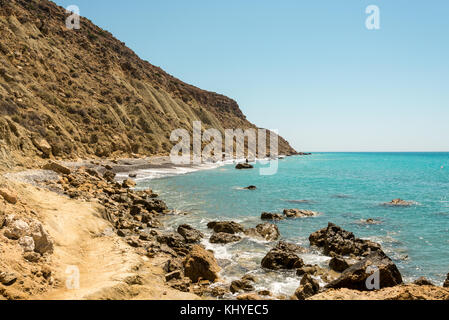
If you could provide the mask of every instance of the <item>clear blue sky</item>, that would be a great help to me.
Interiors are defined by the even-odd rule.
[[[262,127],[278,130],[300,151],[449,151],[449,1],[445,0],[311,0],[307,1],[293,0],[270,1],[262,0],[137,0],[121,1],[99,0],[57,0],[56,3],[65,7],[72,4],[78,5],[82,15],[111,32],[144,59],[186,82],[207,90],[219,92],[235,99],[249,120]],[[365,28],[366,7],[372,4],[380,7],[381,30],[370,31]]]

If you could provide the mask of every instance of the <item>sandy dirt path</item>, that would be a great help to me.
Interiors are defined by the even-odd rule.
[[[111,231],[109,223],[100,217],[99,210],[99,204],[74,200],[34,186],[21,184],[21,193],[26,202],[36,213],[54,240],[55,244],[55,250],[50,263],[60,284],[58,288],[35,298],[40,299],[60,300],[71,299],[199,299],[196,295],[180,292],[165,285],[162,266],[166,259],[162,258],[148,259],[137,254],[120,238]],[[79,269],[79,288],[67,288],[66,283],[69,279],[76,279],[76,269]]]

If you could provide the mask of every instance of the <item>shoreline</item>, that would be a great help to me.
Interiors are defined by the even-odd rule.
[[[228,292],[229,288],[225,288],[228,284],[223,287],[223,283],[214,284],[214,281],[210,281],[201,283],[187,283],[179,274],[179,265],[188,255],[188,250],[192,250],[188,243],[183,244],[182,236],[179,239],[179,230],[174,232],[172,228],[168,228],[165,226],[162,228],[158,228],[144,236],[144,242],[151,238],[157,242],[156,247],[158,248],[155,252],[152,248],[154,254],[148,255],[148,252],[141,251],[142,239],[142,234],[139,232],[120,235],[116,240],[127,246],[128,250],[137,252],[137,256],[144,257],[149,264],[162,263],[165,271],[157,271],[159,279],[166,277],[165,281],[155,284],[160,289],[170,289],[174,288],[177,291],[188,291],[195,295],[190,297],[206,299],[215,297]],[[123,159],[115,161],[106,161],[102,162],[93,160],[87,160],[75,162],[59,162],[64,165],[72,171],[69,175],[62,175],[62,177],[73,175],[76,177],[82,177],[87,178],[86,184],[104,184],[103,180],[96,176],[95,172],[102,176],[107,172],[117,171],[122,177],[125,182],[127,178],[126,174],[135,172],[141,170],[145,171],[178,170],[178,168],[169,163],[166,157],[157,157],[152,159]],[[50,190],[49,186],[54,184],[57,179],[61,180],[61,175],[47,170],[40,170],[36,169],[23,172],[6,174],[7,178],[23,183],[37,185],[41,188]],[[105,199],[94,195],[90,200],[79,194],[75,196],[68,194],[72,199],[64,198],[69,202],[81,200],[86,204],[95,203],[102,206],[110,202],[109,199],[119,199],[115,196],[122,195],[124,191],[129,196],[136,197],[132,194],[141,195],[137,193],[143,191],[132,191],[129,187],[125,188],[115,180],[108,182],[110,186],[114,186],[118,189]],[[327,299],[341,299],[354,297],[354,293],[343,291],[344,295],[333,291],[325,291],[316,296],[317,299]],[[236,299],[252,299],[256,298],[269,299],[288,299],[288,297],[273,297],[270,295],[259,295],[259,293],[267,293],[263,290],[257,293],[242,294]],[[402,294],[403,290],[411,290],[417,294],[427,289],[423,287],[417,287],[413,284],[405,284],[402,288],[398,288],[398,292],[394,290],[386,291],[390,296],[398,293]],[[178,266],[174,271],[158,258],[160,253],[178,261]],[[199,170],[207,170],[208,167],[182,166],[182,169],[191,169],[191,172]],[[103,293],[99,295],[91,294],[85,297],[91,299],[97,299],[102,297],[102,294],[111,295],[110,298],[114,298],[114,294],[110,293]],[[111,222],[111,215],[104,216],[101,212],[105,211],[100,209],[101,218],[104,223]],[[170,218],[163,209],[155,216],[155,220],[159,220],[158,216]],[[173,293],[170,295],[165,294],[164,297],[158,297],[157,299],[164,298],[175,299],[179,296]],[[433,286],[431,291],[437,291],[437,296],[444,296],[445,289],[437,290]],[[381,297],[373,294],[365,295],[366,298],[373,299]],[[61,296],[51,294],[43,297],[48,297],[57,299]],[[134,286],[137,284],[124,284],[125,278],[120,285],[123,286]],[[50,180],[48,185],[44,186],[40,185],[46,180]],[[31,181],[37,177],[43,180],[39,182]],[[77,205],[73,202],[74,210],[79,206],[79,201]],[[95,179],[93,181],[88,177],[92,175]],[[104,185],[100,188],[111,188]],[[118,212],[124,212],[120,208]],[[192,232],[198,232],[194,228]],[[156,195],[151,198],[157,199]],[[142,291],[141,298],[144,298]],[[234,280],[233,282],[244,280]],[[43,190],[36,189],[40,192]],[[33,188],[29,186],[25,188]],[[117,204],[113,206],[121,206]],[[204,241],[209,241],[205,238]],[[233,299],[237,298],[234,295]],[[315,298],[312,295],[311,299]],[[54,191],[47,191],[53,193]],[[37,297],[30,297],[33,299]],[[147,284],[146,290],[149,285]]]

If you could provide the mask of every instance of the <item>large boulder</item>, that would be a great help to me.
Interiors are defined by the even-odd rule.
[[[314,295],[319,293],[320,287],[319,283],[308,274],[305,274],[301,280],[300,285],[300,287],[295,291],[294,298],[295,298],[299,300],[304,300]]]
[[[189,225],[185,224],[179,226],[177,230],[179,234],[181,234],[184,238],[187,243],[196,243],[200,241],[203,237],[203,234]]]
[[[245,234],[249,236],[260,237],[268,241],[271,241],[279,239],[280,235],[279,229],[276,225],[269,223],[258,224],[255,228],[253,228],[245,230]]]
[[[261,263],[262,267],[273,270],[290,269],[294,269],[302,267],[304,264],[303,260],[297,255],[306,251],[299,246],[286,242],[280,241],[275,248],[269,251],[265,257],[263,258]]]
[[[213,229],[214,232],[219,233],[221,232],[226,233],[233,234],[243,232],[244,230],[243,226],[238,223],[231,221],[212,221],[214,222],[209,222],[207,225],[208,228]]]
[[[371,241],[356,238],[352,232],[347,231],[332,223],[329,223],[327,227],[309,235],[309,240],[311,245],[323,248],[325,255],[346,255],[367,256],[373,252],[381,251],[381,246],[378,244]]]
[[[283,214],[288,218],[300,218],[311,217],[319,215],[319,213],[314,211],[298,209],[284,209]]]
[[[136,186],[136,182],[134,180],[130,179],[125,179],[122,183],[122,187],[128,189],[134,188]]]
[[[212,252],[208,251],[202,247],[198,245],[194,245],[191,250],[189,254],[184,261],[184,272],[185,276],[191,279],[195,283],[199,281],[200,279],[204,280],[208,280],[212,282],[216,281],[218,278],[218,272],[221,270]]]
[[[352,266],[344,271],[339,278],[327,285],[326,288],[338,289],[343,288],[353,289],[362,291],[371,290],[368,286],[373,280],[374,285],[377,279],[378,281],[379,289],[396,286],[402,283],[402,277],[398,269],[391,259],[380,250],[369,255],[368,257]],[[377,277],[374,273],[378,272]]]
[[[209,241],[212,243],[221,244],[225,244],[229,243],[236,242],[240,241],[242,239],[240,236],[228,233],[220,232],[219,233],[215,233],[210,237]]]
[[[261,215],[261,219],[264,220],[282,220],[285,218],[281,215],[276,213],[264,212]]]
[[[48,141],[42,138],[37,138],[32,140],[33,144],[43,153],[44,158],[49,158],[51,154],[52,150],[52,148],[48,142]]]

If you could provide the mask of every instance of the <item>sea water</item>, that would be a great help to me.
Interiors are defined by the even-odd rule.
[[[256,163],[254,170],[236,170],[232,164],[224,165],[217,168],[168,177],[149,175],[139,181],[139,188],[153,188],[171,208],[188,214],[173,216],[165,220],[167,227],[175,229],[179,224],[187,223],[210,235],[206,225],[211,220],[230,220],[240,222],[246,227],[253,227],[262,222],[260,216],[262,212],[280,212],[287,207],[312,210],[322,213],[316,217],[284,220],[277,223],[283,239],[309,248],[308,236],[313,232],[327,226],[328,222],[332,222],[354,233],[357,237],[378,242],[397,265],[405,281],[409,282],[421,276],[427,277],[436,284],[441,285],[449,271],[449,153],[317,153],[310,156],[295,156],[280,160],[278,172],[270,176],[260,175],[258,168],[263,164]],[[247,273],[252,273],[259,279],[257,289],[269,289],[276,294],[291,295],[299,285],[299,279],[294,272],[273,272],[262,269],[259,262],[275,243],[245,237],[241,242],[225,245],[209,244],[207,237],[202,243],[213,250],[223,270],[221,276],[228,280],[238,279]],[[330,260],[318,250],[311,248],[311,252],[301,256],[305,263],[325,266]],[[395,207],[382,205],[396,198],[413,201],[413,205],[406,207]],[[366,224],[361,221],[370,218],[376,220],[379,224]],[[256,191],[242,189],[250,185],[258,186]]]

